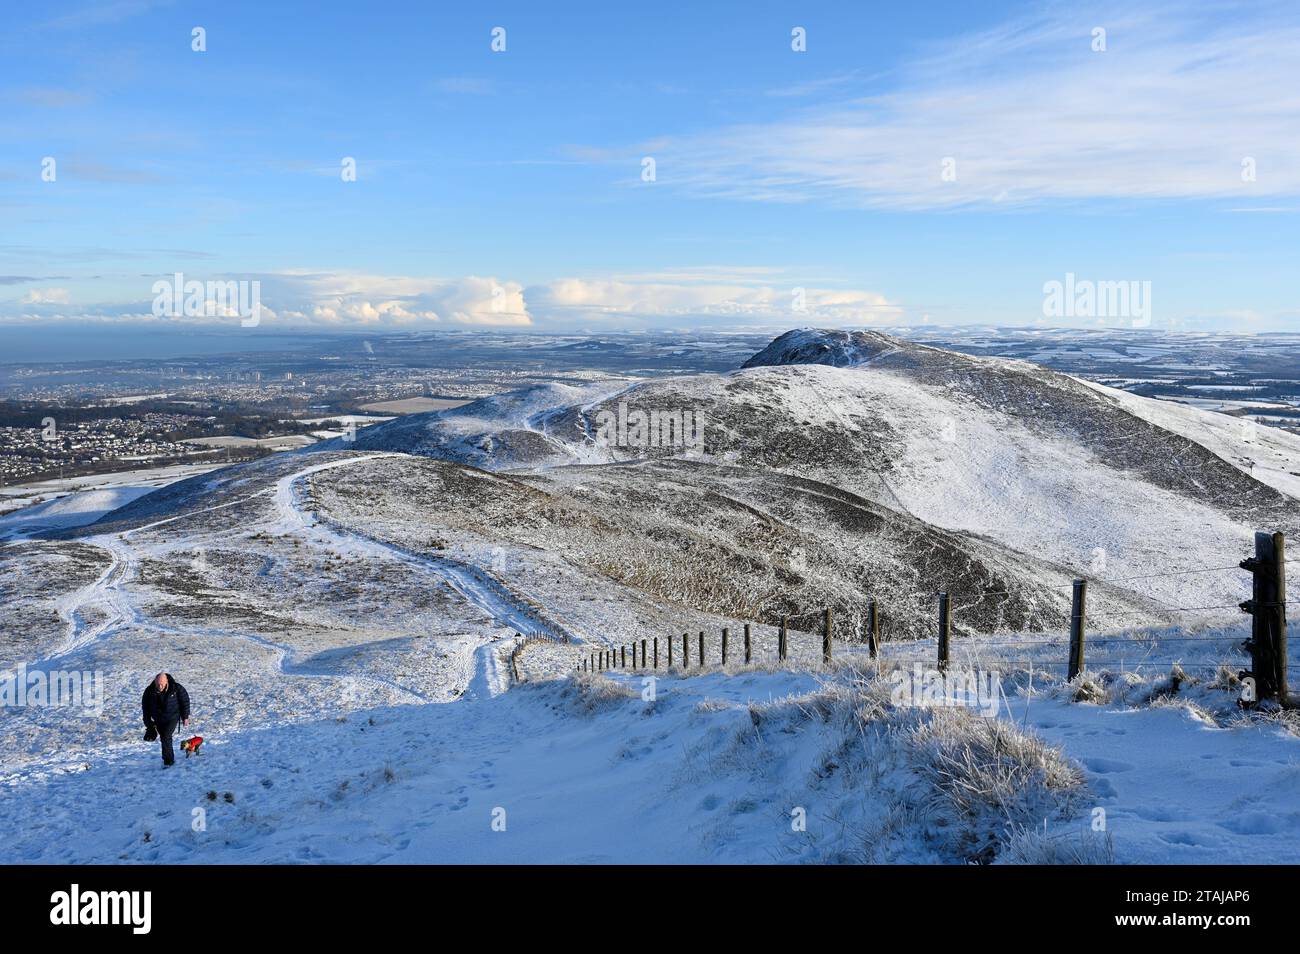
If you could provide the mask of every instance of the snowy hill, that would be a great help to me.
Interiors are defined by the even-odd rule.
[[[206,473],[138,497],[89,525],[58,528],[0,546],[1,667],[104,675],[96,708],[10,707],[0,728],[0,792],[16,833],[0,851],[3,861],[905,861],[928,862],[1246,860],[1300,845],[1290,773],[1300,735],[1294,713],[1237,707],[1248,621],[1235,609],[1249,578],[1236,567],[1257,528],[1295,529],[1300,442],[1282,433],[1243,432],[1229,419],[1108,390],[1024,363],[972,358],[869,333],[799,331],[782,336],[733,373],[539,387],[371,427],[344,441]],[[206,755],[158,776],[156,749],[140,742],[139,691],[161,669],[189,687]],[[896,698],[899,674],[934,672],[935,591],[952,595],[955,667],[999,681],[985,712]],[[1071,684],[1062,677],[1072,578],[1090,579],[1088,673]],[[575,672],[593,654],[643,640],[660,654],[662,669],[593,677]],[[625,426],[634,411],[700,421],[703,443],[638,441]],[[874,661],[860,638],[868,599],[879,602],[885,646]],[[823,609],[833,609],[834,664],[820,661]],[[790,619],[790,659],[777,664],[776,624]],[[1098,806],[1114,821],[1103,838],[1087,822]],[[753,665],[738,661],[745,627],[753,637]],[[208,831],[190,829],[193,806],[207,809]],[[491,828],[498,808],[508,815],[507,835]],[[728,668],[719,667],[724,629],[730,634]]]
[[[732,484],[736,475],[796,475],[837,489],[892,514],[1006,549],[1005,559],[1027,559],[1103,580],[1150,574],[1156,560],[1172,568],[1207,565],[1207,554],[1240,552],[1262,526],[1293,532],[1300,521],[1300,439],[1265,427],[1246,433],[1234,419],[1104,388],[1026,363],[972,357],[865,332],[798,331],[783,334],[732,374],[691,376],[591,388],[575,396],[563,388],[539,389],[432,415],[420,415],[368,429],[358,436],[357,447],[427,455],[493,470],[545,472],[569,464],[636,465],[652,460],[674,470],[706,467],[716,489]],[[620,407],[650,411],[689,410],[705,422],[703,448],[621,446],[598,438],[598,417],[617,414]],[[1207,578],[1154,580],[1139,595],[1174,605],[1233,604],[1243,596],[1243,576],[1233,569]]]

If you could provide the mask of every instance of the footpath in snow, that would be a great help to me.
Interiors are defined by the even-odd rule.
[[[201,756],[162,771],[153,745],[116,751],[67,771],[32,767],[3,779],[4,862],[727,862],[874,861],[953,862],[954,843],[944,813],[900,749],[836,724],[811,673],[759,672],[657,680],[653,702],[641,677],[553,680],[446,704],[398,706],[224,736],[215,731]],[[1089,839],[1096,808],[1104,809],[1110,851],[1117,862],[1258,863],[1296,857],[1300,850],[1299,741],[1276,726],[1217,729],[1176,708],[1121,709],[1035,698],[1012,695],[1000,715],[1060,746],[1085,770],[1086,786],[1067,819],[1048,818],[1045,836],[1069,846]]]

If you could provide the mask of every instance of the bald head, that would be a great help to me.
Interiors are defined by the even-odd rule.
[[[156,689],[160,692],[165,692],[168,685],[167,673],[161,672],[156,675],[154,682]]]

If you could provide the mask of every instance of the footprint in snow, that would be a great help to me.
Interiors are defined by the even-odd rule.
[[[1101,799],[1109,799],[1117,797],[1117,793],[1113,785],[1105,777],[1102,777],[1091,780],[1090,785],[1093,792]]]
[[[1130,771],[1135,767],[1128,763],[1117,760],[1099,757],[1083,759],[1083,764],[1091,771],[1098,774],[1106,774]]]
[[[1179,820],[1178,816],[1166,809],[1156,808],[1134,808],[1133,812],[1136,816],[1148,821],[1163,822],[1171,822]]]
[[[1210,844],[1193,833],[1187,832],[1173,832],[1159,835],[1162,840],[1170,844],[1191,847],[1199,847]]]
[[[1239,835],[1256,835],[1275,834],[1283,831],[1289,826],[1294,826],[1295,818],[1287,819],[1264,812],[1255,811],[1242,813],[1232,817],[1225,821],[1219,823],[1220,827]]]

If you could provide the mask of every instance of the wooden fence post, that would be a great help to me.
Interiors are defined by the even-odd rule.
[[[824,665],[830,665],[832,658],[832,631],[833,617],[831,608],[826,608],[824,612],[822,649]]]
[[[644,637],[641,641],[641,666],[643,669],[647,668],[647,659],[646,655],[647,641]]]
[[[624,646],[620,647],[621,653],[621,668],[626,668],[627,664],[627,648],[625,644]]]
[[[871,658],[877,658],[879,651],[879,620],[877,606],[877,602],[873,600],[869,602],[868,615],[868,635],[869,653]]]
[[[1287,631],[1286,617],[1285,538],[1284,533],[1276,532],[1273,536],[1275,589],[1274,640],[1279,701],[1285,706],[1289,705]]]
[[[787,653],[788,616],[781,616],[778,640],[778,661],[781,662],[785,661]]]
[[[938,662],[938,668],[945,671],[949,662],[950,623],[949,595],[946,591],[938,594],[939,602]]]
[[[1241,604],[1242,610],[1252,615],[1251,653],[1257,700],[1275,699],[1287,705],[1285,590],[1285,539],[1282,533],[1256,532],[1255,537],[1255,556],[1241,562],[1241,567],[1253,573],[1252,598]]]
[[[724,667],[727,661],[728,631],[727,627],[722,628],[721,649],[721,662]]]
[[[1073,585],[1069,651],[1067,680],[1073,680],[1084,670],[1084,651],[1087,581],[1083,579],[1075,579]]]
[[[667,655],[667,667],[671,670],[673,663],[673,637],[668,637],[666,641],[668,650]]]
[[[683,633],[682,642],[682,669],[689,669],[689,633]]]
[[[653,637],[653,668],[657,670],[659,667],[659,642],[658,637]]]
[[[744,646],[744,661],[747,666],[751,661],[751,639],[750,624],[746,623],[744,626],[743,636]]]
[[[698,637],[699,664],[702,668],[705,664],[705,660],[704,641],[705,635],[704,631],[700,631]]]

